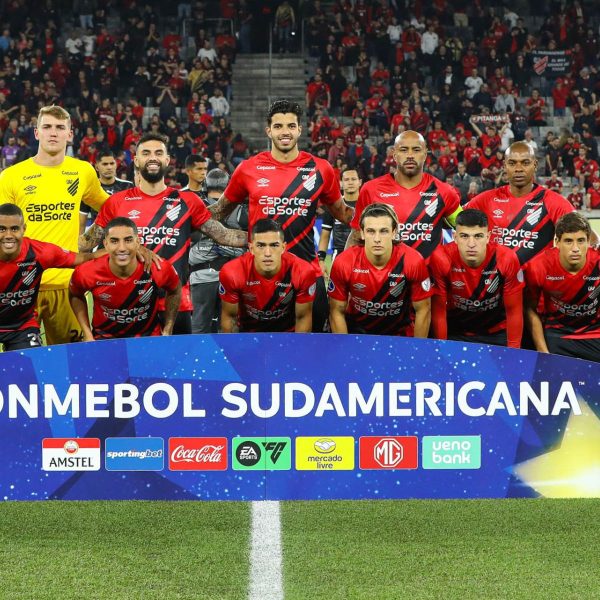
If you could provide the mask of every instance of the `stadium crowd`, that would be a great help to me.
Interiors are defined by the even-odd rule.
[[[600,134],[600,84],[595,65],[600,54],[594,6],[577,2],[556,6],[536,32],[513,9],[455,2],[334,2],[326,12],[318,1],[296,3],[194,2],[165,7],[152,3],[78,2],[68,20],[59,1],[48,0],[38,15],[27,14],[23,0],[14,0],[3,6],[0,56],[1,200],[22,207],[0,206],[0,263],[27,259],[40,270],[24,277],[22,314],[15,316],[14,303],[6,302],[1,341],[10,349],[39,345],[31,300],[37,298],[42,269],[76,266],[76,277],[48,272],[41,281],[38,308],[49,342],[192,331],[193,297],[217,296],[216,280],[191,279],[191,285],[214,284],[190,291],[188,252],[192,271],[220,272],[221,330],[324,331],[329,318],[332,331],[427,336],[448,337],[520,347],[525,319],[533,347],[597,360],[598,310],[594,283],[576,290],[578,283],[598,281],[596,239],[587,220],[571,211],[600,208],[600,177],[596,136]],[[260,14],[274,21],[281,52],[294,50],[287,36],[302,25],[307,52],[319,63],[306,88],[306,112],[293,102],[275,101],[266,120],[271,151],[255,154],[229,124],[232,65],[237,51],[251,51]],[[325,228],[345,240],[346,252],[339,243],[325,294],[325,247],[316,256],[312,225],[323,207],[334,217]],[[45,261],[32,239],[56,243],[70,250],[67,260]],[[196,50],[190,59],[180,32],[164,26],[181,19],[191,22]],[[238,37],[219,26],[209,32],[204,26],[207,13],[235,20]],[[544,272],[559,281],[573,275],[561,301],[544,283]],[[77,242],[80,203],[96,220]],[[58,186],[57,165],[71,197],[47,199]],[[311,154],[298,148],[307,114]],[[94,317],[89,324],[84,292],[94,295]],[[220,315],[214,300],[207,327],[218,328]],[[441,245],[443,228],[454,227],[454,243]],[[250,252],[238,256],[246,238],[244,229],[251,231]],[[547,177],[546,188],[534,182],[538,165]],[[12,278],[2,294],[15,301]],[[470,273],[466,279],[452,279],[452,271]],[[32,210],[44,187],[45,204]],[[247,199],[247,212],[230,213]],[[105,246],[93,257],[90,253],[102,240]],[[257,180],[254,171],[274,171]],[[99,165],[113,161],[105,176]],[[342,236],[335,227],[350,225]],[[100,181],[89,168],[96,163]],[[19,179],[32,182],[21,190]]]

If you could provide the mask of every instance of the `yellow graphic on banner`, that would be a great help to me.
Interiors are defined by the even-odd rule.
[[[295,444],[295,465],[297,470],[320,470],[324,471],[341,470],[355,470],[355,441],[353,436],[332,437],[322,436],[320,437],[297,437]]]

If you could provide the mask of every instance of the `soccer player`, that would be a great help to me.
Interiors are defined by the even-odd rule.
[[[589,245],[592,231],[588,219],[575,212],[561,216],[556,225],[555,246],[539,254],[527,264],[525,270],[526,292],[526,321],[538,352],[560,354],[600,362],[600,253]],[[542,294],[544,302],[544,315],[538,314],[539,300]]]
[[[0,199],[18,205],[24,213],[28,236],[36,240],[49,242],[73,251],[77,250],[80,204],[82,200],[95,209],[99,209],[108,196],[101,187],[93,167],[89,163],[66,156],[67,143],[74,137],[69,113],[59,106],[48,106],[40,110],[34,135],[40,144],[36,156],[7,168],[0,176]],[[37,310],[45,329],[47,344],[58,344],[81,340],[82,332],[69,304],[68,297],[68,285],[71,274],[69,270],[48,269],[43,275],[38,297]]]
[[[504,245],[515,250],[522,266],[543,250],[552,245],[557,221],[561,216],[574,210],[573,206],[561,195],[534,182],[537,164],[533,149],[526,142],[515,142],[509,146],[505,154],[504,168],[509,184],[501,187],[483,192],[471,200],[465,207],[481,210],[488,216],[491,232],[491,241]]]
[[[323,331],[326,324],[328,309],[324,280],[315,251],[313,228],[319,201],[342,223],[349,223],[353,210],[345,204],[332,166],[325,160],[298,149],[298,140],[302,131],[300,123],[303,113],[299,105],[287,100],[277,100],[271,106],[267,116],[266,133],[272,144],[271,151],[260,153],[242,162],[234,172],[230,182],[222,197],[210,210],[216,219],[221,220],[233,209],[235,203],[249,199],[249,228],[260,218],[272,218],[280,223],[284,232],[288,251],[313,264],[317,279],[317,290],[313,310],[313,331],[318,332]]]
[[[144,265],[136,259],[140,244],[136,225],[130,218],[116,217],[108,223],[105,229],[104,246],[108,254],[78,267],[74,271],[69,288],[70,303],[84,333],[84,341],[128,337],[139,337],[157,335],[168,335],[172,333],[181,297],[181,284],[177,273],[170,263],[164,262],[159,269],[156,264],[152,264],[150,273],[144,271]],[[92,292],[94,306],[92,326],[90,326],[87,302],[85,296],[86,292]],[[164,312],[162,328],[160,324],[158,311],[159,293],[164,292]]]
[[[0,205],[0,342],[6,351],[23,349],[41,346],[40,329],[36,314],[35,307],[43,272],[50,268],[72,268],[98,255],[86,254],[78,254],[61,248],[53,244],[25,237],[27,226],[21,209],[16,204],[6,203]]]
[[[109,150],[103,150],[97,155],[95,166],[102,189],[109,195],[133,187],[132,181],[121,179],[116,177],[117,167],[117,163],[113,152]],[[97,215],[97,211],[90,207],[83,201],[80,207],[80,234],[84,232],[88,219],[94,221]]]
[[[188,183],[182,190],[184,191],[189,190],[195,193],[205,201],[207,195],[205,182],[208,169],[208,161],[203,155],[192,154],[186,157],[184,166],[188,179]]]
[[[328,291],[330,302],[330,322],[333,333],[359,333],[427,337],[430,324],[430,298],[432,294],[427,268],[424,260],[416,250],[399,241],[398,230],[399,222],[394,210],[388,204],[374,203],[367,206],[362,212],[360,220],[360,234],[365,247],[355,246],[339,254],[332,266]],[[411,319],[411,307],[415,314],[414,325]]]
[[[352,229],[347,225],[334,218],[328,211],[323,215],[322,228],[317,254],[322,272],[325,272],[325,259],[331,236],[333,231],[333,259],[344,250],[347,239]],[[354,208],[358,199],[359,192],[362,182],[357,170],[353,168],[346,168],[341,175],[341,183],[343,194],[343,198],[347,205]]]
[[[219,292],[222,304],[221,325],[222,333],[243,332],[291,332],[306,333],[312,330],[312,304],[315,298],[316,274],[312,265],[287,251],[284,233],[280,223],[271,219],[259,219],[251,229],[250,252],[231,261],[222,267],[219,276],[220,285]]]
[[[424,259],[428,260],[434,249],[441,243],[444,221],[451,225],[460,210],[460,197],[457,191],[451,186],[423,171],[427,155],[426,141],[421,134],[414,131],[408,130],[397,136],[394,146],[394,158],[397,166],[395,174],[387,174],[372,180],[363,185],[360,191],[355,214],[350,225],[354,229],[347,242],[348,247],[359,243],[361,236],[359,229],[360,221],[363,210],[372,203],[386,203],[393,207],[400,221],[400,239],[419,252]]]
[[[191,333],[191,313],[193,309],[188,280],[188,256],[192,230],[199,230],[220,244],[237,247],[245,247],[247,240],[246,232],[226,228],[211,217],[203,202],[194,192],[177,190],[166,185],[164,179],[170,160],[165,139],[161,134],[146,133],[138,141],[134,162],[139,172],[140,182],[136,187],[112,195],[99,213],[95,223],[80,237],[80,249],[85,250],[95,247],[104,234],[104,227],[116,216],[127,216],[136,222],[142,244],[172,264],[178,273],[183,287],[181,303],[173,334]],[[165,311],[164,303],[160,301],[160,310]]]
[[[457,216],[453,243],[440,246],[432,254],[429,266],[433,282],[432,313],[432,327],[434,336],[438,339],[448,339],[520,348],[523,326],[523,274],[515,251],[491,242],[487,216],[481,211],[467,208]]]
[[[219,327],[220,317],[219,282],[219,272],[223,265],[230,260],[241,255],[245,249],[218,245],[215,241],[199,232],[194,232],[192,238],[195,242],[192,246],[189,253],[191,295],[193,304],[192,325],[192,333],[216,333]],[[219,168],[214,168],[208,173],[205,180],[207,196],[205,202],[208,207],[218,200],[226,188],[229,180],[229,175]],[[226,219],[225,224],[229,227],[246,231],[248,227],[248,212],[246,204],[238,204],[232,213]]]

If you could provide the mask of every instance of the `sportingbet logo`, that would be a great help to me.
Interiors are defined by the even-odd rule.
[[[424,436],[422,443],[422,465],[424,469],[479,469],[481,466],[481,440],[480,436]]]
[[[179,437],[175,438],[169,438],[169,469],[175,471],[219,471],[226,470],[228,465],[227,456],[227,439],[224,437]]]
[[[368,470],[374,469],[381,470],[406,469],[416,469],[418,466],[418,442],[416,436],[364,436],[359,439],[359,469]]]
[[[105,441],[105,467],[107,471],[162,471],[164,467],[164,442],[163,438],[151,437],[143,438],[107,438]]]
[[[232,466],[234,470],[291,470],[291,440],[287,437],[259,437],[257,438],[234,438],[232,441]]]
[[[42,440],[42,469],[46,471],[99,471],[101,466],[100,451],[100,439],[96,438],[46,438]]]

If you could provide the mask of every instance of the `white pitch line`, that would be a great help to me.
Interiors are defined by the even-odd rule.
[[[250,572],[249,600],[283,600],[282,573],[282,557],[280,511],[279,501],[256,501],[252,502],[251,531]]]

